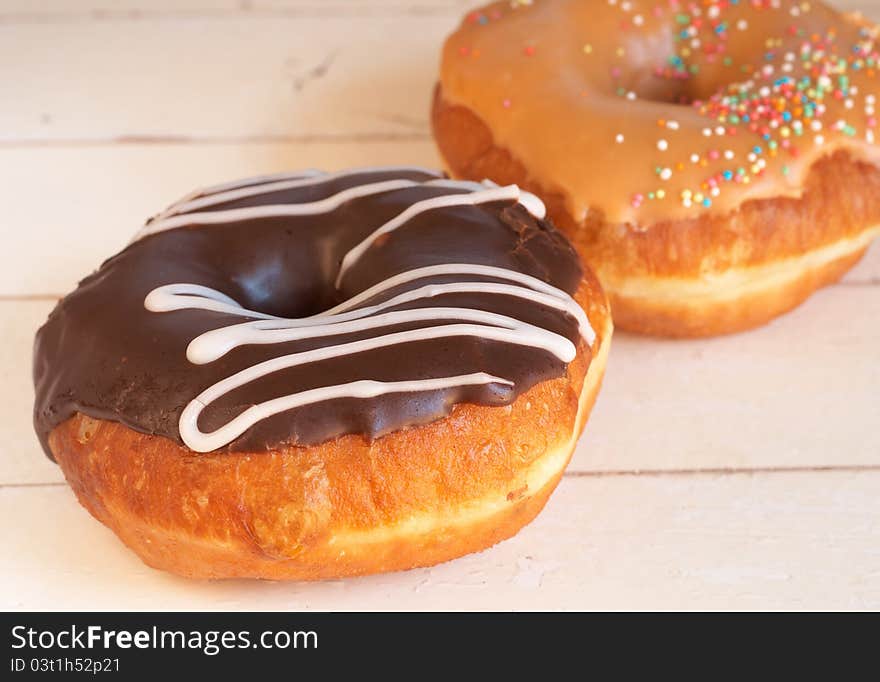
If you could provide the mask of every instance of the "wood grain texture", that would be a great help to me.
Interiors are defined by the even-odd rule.
[[[60,471],[42,452],[33,430],[32,419],[34,389],[31,376],[31,355],[35,330],[44,322],[55,301],[0,301],[0,336],[3,340],[3,351],[0,355],[0,383],[5,389],[0,394],[0,431],[3,435],[3,444],[0,453],[0,486],[11,484],[15,485],[63,481]]]
[[[53,147],[3,150],[0,154],[0,202],[4,207],[4,224],[15,230],[17,259],[0,273],[0,296],[67,293],[84,276],[126,244],[146,219],[196,187],[239,177],[294,168],[318,167],[331,170],[345,167],[396,164],[437,165],[432,142],[363,141],[355,138],[338,142],[184,145],[167,143],[124,145]]]
[[[345,15],[353,13],[385,10],[401,13],[409,11],[423,12],[428,10],[451,11],[463,11],[482,4],[473,0],[135,0],[5,0],[0,7],[0,17],[40,16],[59,19],[75,16],[99,17],[107,13],[124,13],[132,18],[163,12],[188,12],[205,14],[215,12],[255,13],[277,11],[302,12],[329,11]],[[838,0],[834,5],[853,11],[874,12],[878,6],[876,0]]]
[[[841,283],[849,285],[880,285],[880,243],[876,241],[870,248],[860,263],[844,276]]]
[[[859,609],[880,608],[880,555],[875,548],[880,526],[880,473],[796,473],[769,475],[621,477],[565,479],[541,516],[516,537],[489,550],[436,567],[360,579],[309,584],[262,583],[246,581],[215,583],[181,580],[148,568],[80,508],[66,488],[0,489],[0,515],[25,520],[5,529],[0,575],[14,577],[15,588],[0,590],[0,608],[143,609],[292,609],[296,610],[373,609],[558,609],[665,608],[773,609],[786,608]]]
[[[838,285],[824,290],[794,312],[753,333],[694,342],[665,342],[617,334],[603,392],[560,489],[534,525],[492,550],[432,569],[312,585],[188,582],[149,570],[78,506],[56,467],[43,456],[32,431],[31,349],[34,332],[60,296],[124,244],[146,217],[196,186],[256,173],[303,167],[336,168],[390,163],[439,164],[427,121],[441,40],[475,1],[457,0],[0,0],[0,196],[7,247],[14,255],[0,273],[0,380],[6,389],[0,397],[0,511],[5,551],[0,556],[0,608],[411,609],[684,608],[880,608],[880,495],[880,399],[880,243]],[[834,4],[880,19],[880,0],[849,0]]]
[[[880,306],[880,291],[875,287],[836,287],[823,291],[795,311],[752,333],[706,340],[674,342],[618,334],[614,342],[603,391],[568,469],[569,473],[592,472],[684,471],[834,467],[880,467],[880,402],[876,398],[880,375],[876,343]],[[6,393],[7,409],[0,411],[0,422],[12,446],[12,455],[0,460],[0,482],[33,483],[61,480],[58,471],[44,459],[33,434],[30,419],[32,392],[29,364],[20,360],[29,357],[33,333],[55,303],[50,301],[9,301],[0,303],[0,330],[9,341],[11,352],[0,358],[0,375],[12,389]],[[792,352],[792,339],[798,339],[797,352]]]
[[[245,14],[282,12],[298,14],[330,13],[339,16],[347,16],[355,13],[388,12],[399,14],[410,12],[449,11],[464,11],[478,4],[471,0],[4,0],[0,9],[0,17],[6,17],[12,21],[20,21],[35,17],[60,21],[83,17],[92,20],[108,16],[122,16],[133,20],[159,14],[199,14],[228,13]]]
[[[62,294],[72,289],[78,280],[127,243],[146,218],[196,187],[238,177],[293,168],[318,167],[330,170],[346,167],[406,163],[438,167],[440,163],[432,141],[364,140],[356,136],[349,140],[283,143],[189,144],[121,144],[4,149],[0,154],[0,202],[4,207],[3,224],[15,232],[17,258],[0,271],[0,297]],[[880,246],[875,245],[861,264],[844,278],[850,284],[880,283]]]
[[[110,20],[86,23],[0,23],[0,97],[16,105],[0,110],[0,142],[87,140],[104,141],[135,137],[176,138],[199,141],[221,138],[252,139],[363,134],[429,135],[427,112],[436,75],[439,45],[458,20],[458,15],[404,14],[397,16],[356,14],[341,21],[337,16],[200,15],[176,19]]]
[[[107,0],[90,3],[20,3],[30,9],[18,14],[6,3],[7,21],[0,21],[0,96],[5,104],[0,111],[0,142],[7,144],[40,143],[77,140],[103,142],[129,138],[177,138],[196,142],[220,138],[253,139],[361,134],[429,135],[428,105],[437,74],[440,44],[460,20],[468,3],[433,0],[412,7],[404,3],[359,1],[248,3],[230,12],[230,2],[189,0],[181,6],[166,0],[155,5],[145,2],[112,3]],[[880,5],[857,2],[847,4],[880,16]],[[56,21],[25,21],[36,11],[38,17],[56,17]]]

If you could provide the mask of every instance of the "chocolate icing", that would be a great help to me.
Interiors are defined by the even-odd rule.
[[[327,213],[307,216],[255,218],[209,225],[191,225],[145,235],[108,260],[58,304],[36,336],[34,359],[35,429],[47,454],[50,430],[77,412],[122,423],[140,432],[163,436],[181,444],[178,422],[185,406],[210,385],[269,358],[373,336],[367,331],[274,344],[240,346],[213,362],[197,366],[186,359],[187,345],[201,333],[250,319],[213,311],[192,309],[155,313],[144,308],[144,298],[159,285],[191,282],[218,290],[252,310],[287,317],[314,315],[396,274],[419,267],[447,263],[467,263],[497,266],[534,276],[570,294],[576,290],[583,272],[569,243],[545,221],[536,219],[515,200],[433,209],[416,216],[379,240],[347,272],[338,290],[334,285],[344,253],[416,201],[472,190],[420,184],[351,200]],[[258,452],[284,444],[313,445],[347,433],[373,438],[404,427],[443,418],[457,402],[504,406],[539,382],[562,375],[566,364],[542,349],[467,336],[412,342],[280,370],[227,393],[204,409],[198,427],[216,429],[252,405],[297,391],[363,379],[398,381],[482,372],[510,379],[514,385],[487,384],[365,398],[341,398],[296,408],[260,421],[223,449]],[[426,171],[378,168],[325,179],[308,186],[270,192],[193,210],[190,214],[246,207],[312,202],[360,185],[401,178],[422,183],[437,178]],[[508,315],[579,342],[578,323],[566,312],[511,296],[472,292],[447,294],[432,299],[432,305],[477,309]],[[452,280],[446,275],[399,286],[378,295],[369,305],[411,288]],[[386,333],[431,325],[409,323],[381,330]],[[394,307],[393,311],[421,307],[417,301]],[[495,281],[486,277],[467,276],[467,281]]]

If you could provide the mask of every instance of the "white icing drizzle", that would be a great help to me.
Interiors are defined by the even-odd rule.
[[[569,304],[566,310],[582,323],[582,333],[586,335],[592,333],[589,329],[589,323],[584,312],[571,298],[567,293],[532,276],[509,269],[485,265],[452,263],[427,266],[399,273],[371,287],[324,313],[326,315],[340,313],[374,297],[387,289],[427,277],[450,275],[465,275],[480,276],[504,279],[518,283],[539,292],[554,296]]]
[[[305,169],[294,172],[283,172],[272,174],[265,174],[209,186],[194,190],[172,204],[158,215],[162,216],[168,215],[176,211],[179,206],[194,199],[247,186],[256,186],[266,183],[288,180],[302,179],[309,177],[316,177],[322,175],[322,171],[315,169]]]
[[[442,264],[405,271],[383,281],[340,304],[317,315],[296,319],[282,318],[246,309],[233,299],[211,288],[192,284],[171,284],[156,288],[147,295],[144,304],[146,309],[156,313],[193,308],[256,318],[258,320],[204,333],[191,342],[187,350],[188,359],[195,364],[202,364],[218,358],[239,345],[263,342],[258,340],[236,340],[255,338],[250,330],[273,331],[318,326],[325,328],[374,315],[386,309],[416,300],[454,293],[489,293],[523,298],[567,313],[577,320],[580,334],[591,346],[596,337],[584,311],[570,296],[563,291],[527,274],[492,266],[468,264]],[[428,285],[406,291],[375,305],[351,309],[391,288],[421,279],[446,275],[466,276],[473,275],[509,280],[523,286],[489,282],[459,282]]]
[[[301,171],[297,173],[282,173],[217,185],[195,192],[175,203],[159,216],[164,217],[201,209],[207,206],[225,203],[248,197],[286,190],[311,186],[356,175],[391,171],[408,172],[421,172],[440,178],[438,173],[415,167],[399,166],[390,168],[370,167],[327,173],[315,170]]]
[[[296,204],[270,204],[251,207],[170,216],[166,218],[156,219],[144,226],[136,236],[135,241],[149,235],[181,227],[214,224],[225,224],[235,222],[274,217],[288,217],[314,215],[331,212],[346,202],[361,197],[416,186],[421,184],[410,180],[395,179],[361,185],[344,190],[327,198],[312,202]]]
[[[520,197],[520,191],[516,184],[504,187],[494,187],[465,194],[448,195],[435,197],[414,203],[396,217],[382,225],[357,245],[346,253],[343,258],[335,284],[338,289],[346,273],[379,238],[397,229],[411,220],[418,215],[427,211],[448,207],[474,205],[496,201],[513,200],[518,201]]]
[[[193,364],[212,363],[241,345],[275,344],[313,338],[377,331],[363,338],[279,356],[246,368],[214,384],[194,398],[183,411],[179,424],[181,438],[192,451],[207,452],[227,445],[259,421],[293,408],[339,398],[369,398],[391,393],[422,392],[474,385],[496,384],[513,387],[511,380],[481,372],[456,376],[389,382],[362,380],[301,391],[253,405],[217,430],[206,434],[198,426],[199,416],[208,405],[227,393],[273,373],[296,366],[407,343],[433,339],[465,336],[540,349],[569,364],[576,356],[576,346],[565,336],[512,317],[479,309],[431,305],[431,299],[446,294],[469,293],[515,297],[568,314],[577,321],[580,334],[590,346],[596,337],[583,310],[567,293],[529,275],[501,267],[464,263],[447,263],[418,268],[393,275],[336,306],[315,315],[295,319],[283,318],[247,309],[224,293],[198,284],[176,283],[158,287],[147,294],[143,306],[153,312],[197,309],[252,319],[207,331],[189,342],[186,358]],[[273,176],[264,184],[251,186],[245,182],[218,186],[211,197],[200,192],[195,198],[181,202],[147,226],[140,236],[187,225],[224,223],[278,215],[310,215],[330,211],[352,198],[418,185],[439,186],[470,191],[418,201],[373,232],[344,256],[337,280],[337,287],[346,271],[364,255],[379,237],[400,228],[422,212],[439,208],[511,200],[521,201],[530,212],[543,214],[543,206],[537,198],[521,193],[517,187],[439,179],[420,182],[398,179],[355,186],[319,201],[300,204],[269,205],[192,214],[179,213],[249,196],[316,183],[346,174]],[[369,305],[362,305],[397,286],[438,276],[457,278],[453,282],[424,284]],[[421,307],[404,310],[389,310],[412,301],[426,301]],[[382,328],[427,323],[412,329],[382,333]],[[472,281],[473,276],[502,281]]]
[[[304,187],[363,173],[379,172],[382,168],[367,168],[330,174],[310,171],[304,178],[302,174],[287,176],[265,176],[272,180],[266,183],[242,186],[246,181],[217,186],[191,194],[156,216],[133,237],[133,242],[155,233],[187,226],[228,223],[262,218],[315,215],[330,212],[348,201],[370,195],[419,186],[430,186],[469,190],[465,193],[426,200],[410,207],[426,204],[420,211],[454,205],[473,205],[492,201],[509,200],[519,201],[535,218],[542,219],[546,216],[546,209],[542,201],[534,195],[520,190],[516,185],[500,187],[488,180],[480,183],[439,178],[423,182],[401,179],[381,181],[354,186],[318,201],[294,204],[269,204],[244,208],[186,213],[206,207],[277,191]],[[373,239],[398,227],[385,224],[367,239]],[[383,170],[428,172],[409,167],[397,167]],[[477,195],[477,199],[469,200],[462,199]],[[358,259],[358,254],[351,256],[352,262]],[[401,214],[390,223],[399,220],[405,214]],[[413,216],[409,215],[401,224]]]
[[[339,322],[331,321],[325,324],[300,325],[298,319],[280,323],[262,320],[210,331],[198,336],[187,347],[187,359],[194,364],[205,364],[215,361],[238,346],[281,343],[311,338],[347,334],[385,327],[420,322],[434,322],[438,320],[457,320],[517,331],[521,334],[514,342],[546,349],[566,363],[572,360],[576,352],[574,345],[565,337],[503,315],[467,308],[435,307],[430,308],[390,312],[354,320]],[[436,325],[422,331],[377,337],[383,343],[374,347],[460,334],[465,331],[472,336],[474,325]],[[486,338],[493,337],[480,334]]]

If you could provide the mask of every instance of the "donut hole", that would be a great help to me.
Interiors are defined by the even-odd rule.
[[[244,308],[265,314],[288,318],[302,318],[322,312],[338,303],[331,280],[316,263],[303,263],[303,259],[286,253],[275,253],[259,258],[259,266],[251,270],[239,271],[235,278],[236,291],[233,296]]]
[[[690,107],[695,102],[708,99],[718,92],[725,90],[731,85],[742,81],[743,74],[714,64],[704,64],[698,73],[680,77],[674,77],[661,73],[656,63],[642,65],[623,73],[620,79],[621,86],[625,92],[632,92],[642,101],[668,105]],[[615,95],[620,96],[620,91],[615,91]]]
[[[640,100],[668,105],[689,106],[697,98],[692,91],[689,81],[669,79],[658,76],[654,70],[637,72],[632,75],[629,90],[635,93]]]
[[[661,73],[671,54],[675,54],[675,41],[670,26],[656,32],[642,33],[623,42],[621,56],[612,68],[613,91],[619,96],[621,90],[634,93],[639,99],[656,103],[685,105],[694,99],[690,96],[690,78],[674,78],[664,77]]]
[[[619,96],[621,91],[632,92],[641,100],[668,105],[690,106],[693,102],[704,100],[744,78],[743,72],[725,65],[720,55],[715,55],[689,60],[675,69],[670,69],[670,55],[675,55],[680,51],[671,27],[665,26],[662,30],[652,33],[641,33],[627,41],[624,46],[625,58],[613,67],[614,93]],[[735,53],[736,63],[748,62],[748,55]]]
[[[299,318],[317,314],[339,303],[339,293],[333,285],[338,268],[338,256],[320,240],[308,238],[306,221],[298,221],[296,227],[278,229],[279,222],[268,220],[253,231],[252,239],[236,239],[236,247],[213,253],[213,244],[207,241],[200,247],[212,252],[207,261],[212,264],[210,286],[232,297],[245,308],[265,314],[287,318]],[[223,229],[212,231],[215,239]]]

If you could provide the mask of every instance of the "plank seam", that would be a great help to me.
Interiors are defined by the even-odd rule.
[[[362,144],[392,142],[425,142],[433,139],[428,131],[422,132],[406,132],[320,133],[298,135],[290,134],[267,134],[225,135],[210,136],[133,134],[108,137],[76,138],[0,138],[0,148],[7,149],[51,148],[69,148],[123,146],[173,145],[210,146],[244,144]]]
[[[19,483],[12,483],[0,484],[0,490],[5,489],[20,489],[35,488],[58,487],[65,486],[67,485],[66,481],[58,481],[54,482]]]
[[[461,6],[399,3],[370,8],[362,6],[322,6],[319,2],[312,6],[294,7],[252,7],[244,0],[238,8],[195,8],[191,10],[152,10],[148,8],[125,10],[99,9],[49,13],[27,12],[16,12],[0,13],[0,25],[40,25],[84,23],[183,21],[204,20],[223,21],[247,19],[292,19],[305,18],[335,20],[346,20],[377,17],[425,17],[429,18],[448,16],[458,20],[468,8]]]
[[[872,277],[865,280],[860,280],[842,281],[834,283],[832,286],[849,287],[867,287],[880,285],[880,277]]]
[[[725,475],[760,475],[822,473],[841,473],[880,472],[880,465],[815,465],[817,466],[771,467],[758,467],[740,468],[726,467],[662,469],[640,470],[571,471],[566,471],[564,476],[568,478],[603,478],[628,477],[712,476]]]
[[[34,294],[0,294],[0,303],[13,302],[26,302],[49,301],[59,301],[63,296],[62,294],[48,293],[36,293]]]

